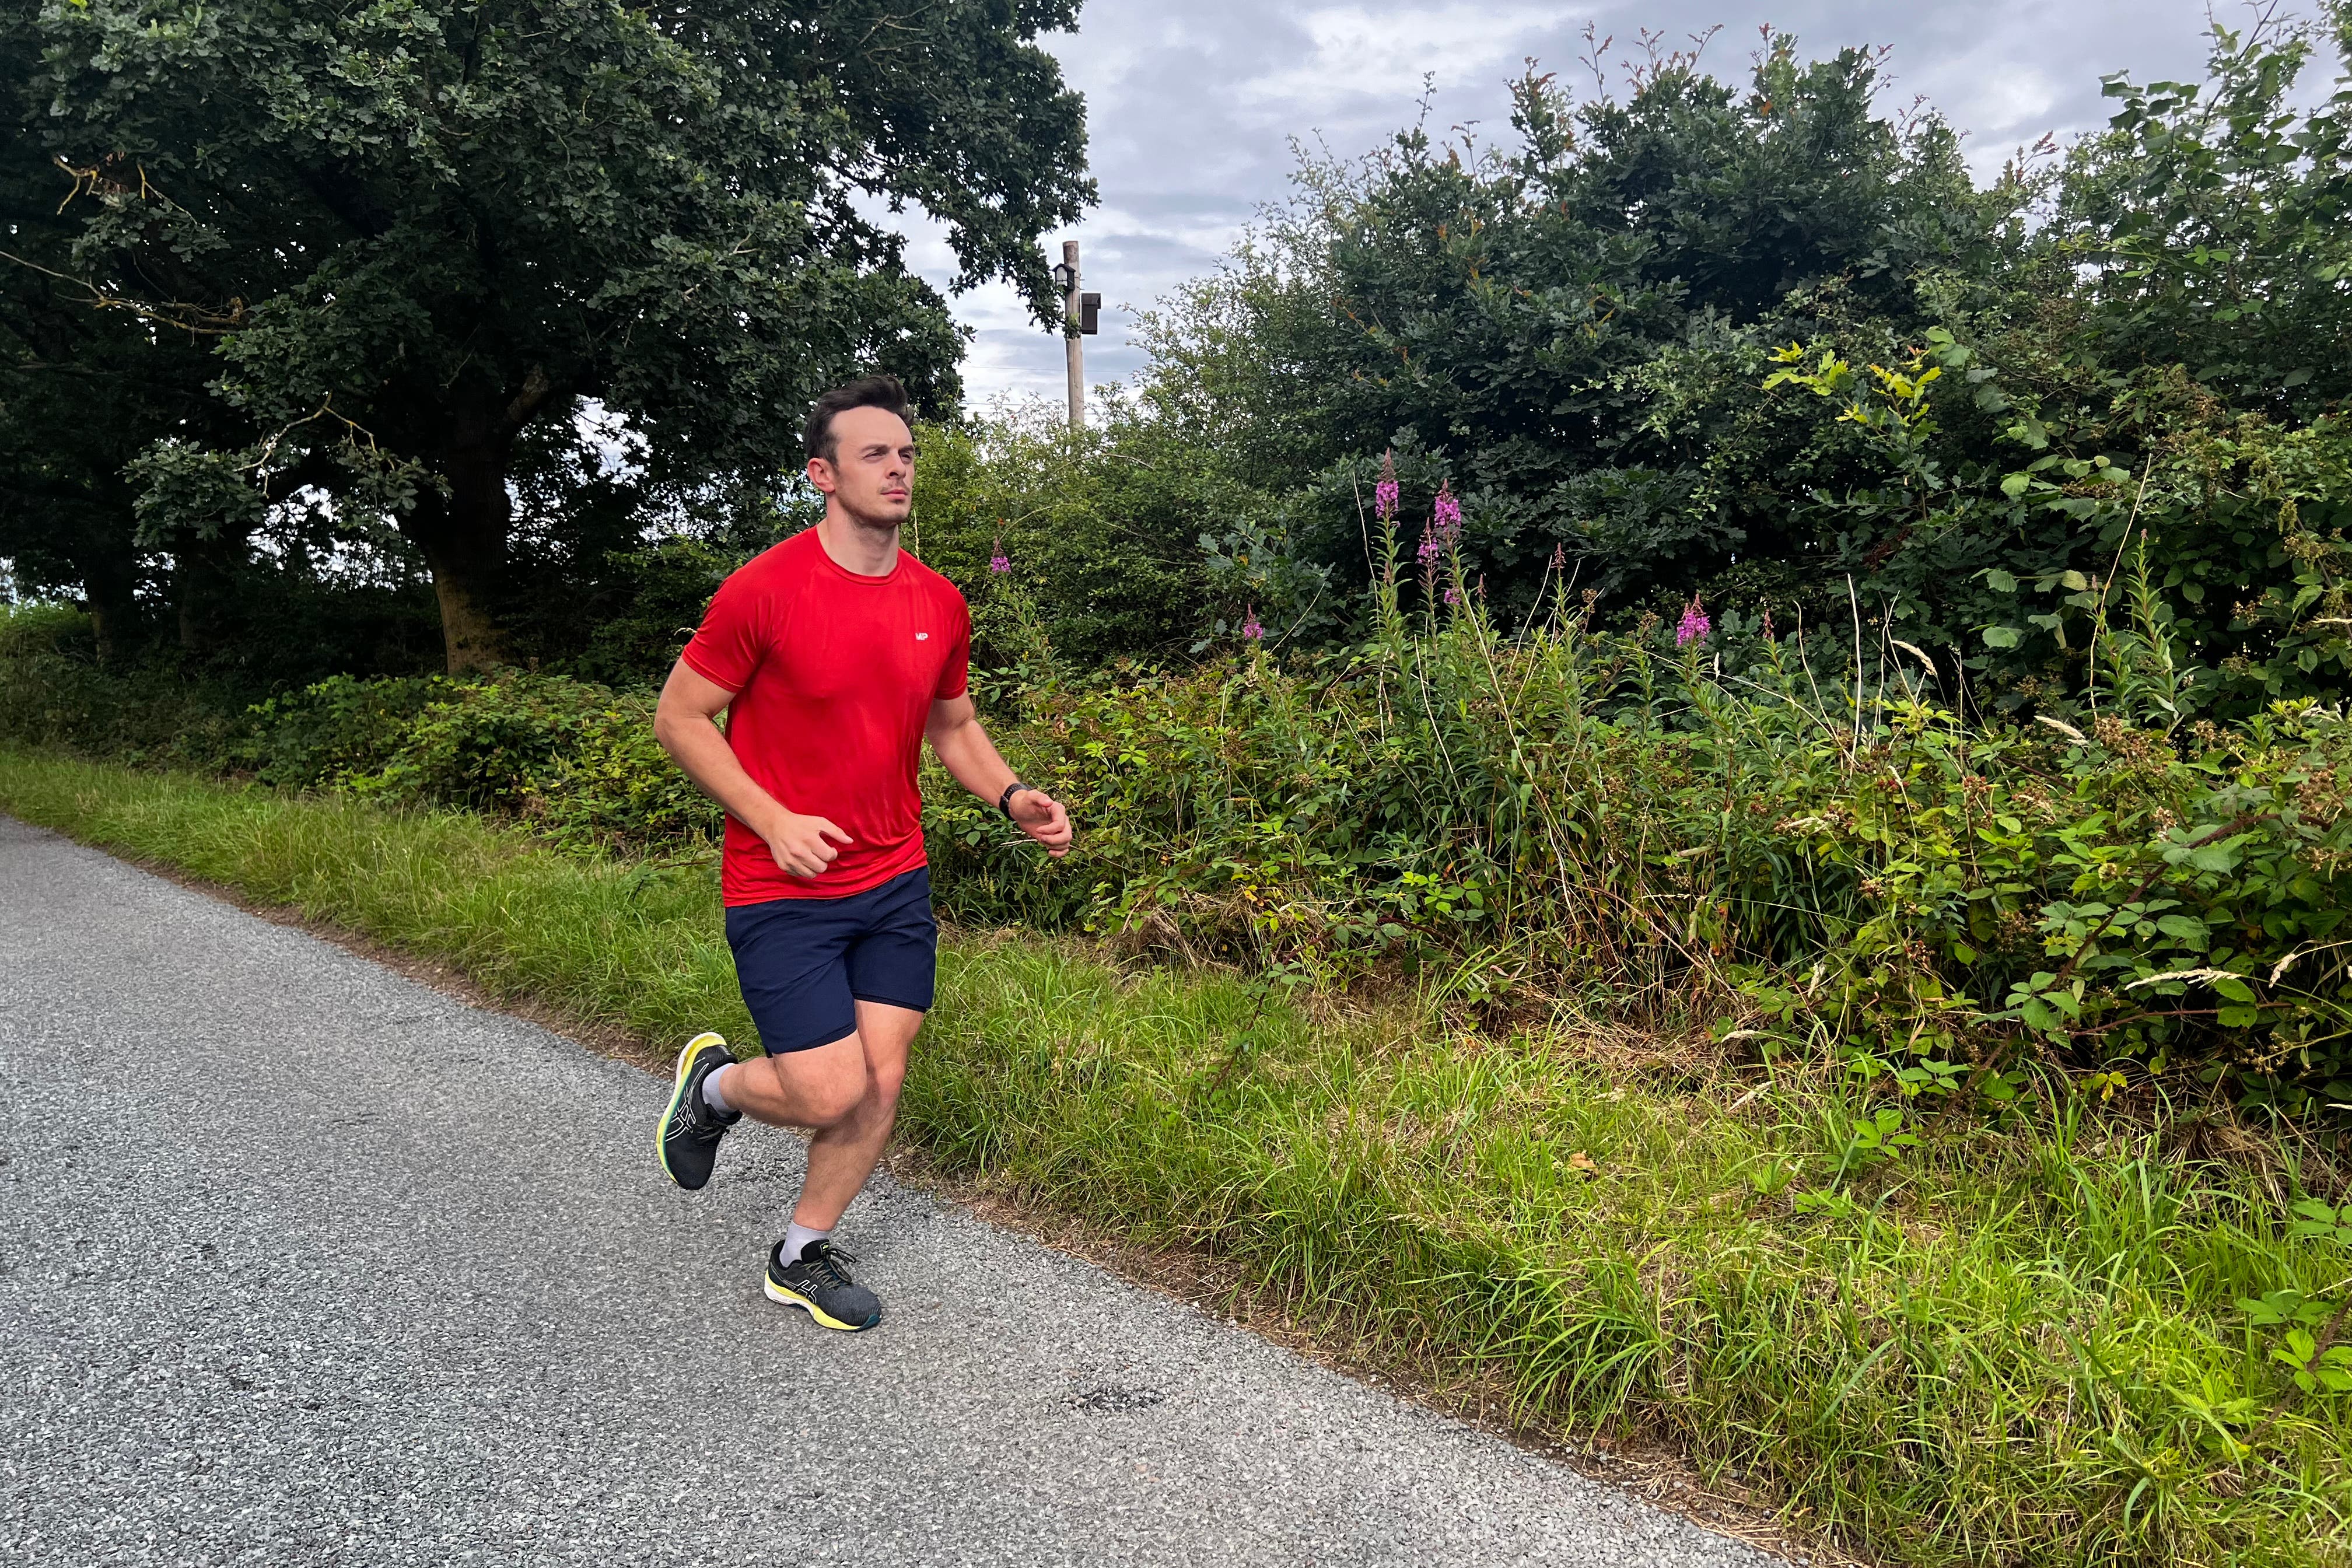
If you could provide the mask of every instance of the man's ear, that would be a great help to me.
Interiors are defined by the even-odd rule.
[[[826,460],[820,458],[810,458],[807,462],[805,470],[810,482],[822,492],[831,494],[837,481],[831,466]]]

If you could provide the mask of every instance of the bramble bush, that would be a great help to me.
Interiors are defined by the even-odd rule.
[[[336,788],[389,803],[446,805],[518,818],[555,841],[575,848],[682,847],[691,851],[715,841],[721,816],[671,763],[653,737],[654,692],[643,689],[616,690],[562,677],[511,673],[467,682],[438,677],[373,682],[336,678],[251,709],[251,737],[233,752],[264,781],[280,787]]]

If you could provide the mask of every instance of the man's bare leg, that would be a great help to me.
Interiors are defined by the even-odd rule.
[[[866,1074],[862,1042],[855,1032],[827,1045],[779,1056],[761,1056],[726,1068],[722,1089],[729,1108],[769,1125],[817,1129],[832,1125],[853,1111],[864,1096]]]
[[[812,1128],[807,1175],[793,1222],[820,1232],[832,1229],[877,1164],[890,1135],[911,1043],[925,1016],[912,1009],[859,1000],[856,1033],[814,1049],[752,1059],[729,1070],[724,1088],[729,1105],[764,1123]]]
[[[728,1067],[721,1087],[729,1108],[767,1122],[812,1127],[806,1179],[785,1237],[772,1251],[763,1289],[771,1300],[803,1309],[822,1327],[855,1332],[872,1328],[881,1321],[881,1306],[871,1290],[856,1284],[842,1265],[854,1259],[830,1244],[829,1234],[876,1167],[890,1136],[911,1042],[923,1019],[920,1011],[864,1001],[856,1003],[856,1032],[822,1047]]]
[[[859,1000],[856,1005],[864,1060],[863,1094],[848,1114],[814,1132],[809,1147],[806,1181],[793,1217],[794,1223],[814,1230],[830,1231],[876,1169],[890,1138],[912,1041],[925,1018],[921,1011]]]

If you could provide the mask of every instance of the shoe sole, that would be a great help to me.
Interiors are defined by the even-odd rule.
[[[686,1185],[670,1168],[667,1155],[667,1130],[677,1112],[680,1102],[688,1088],[692,1063],[701,1050],[709,1045],[726,1049],[726,1040],[715,1032],[705,1032],[695,1037],[687,1043],[677,1058],[674,1079],[673,1092],[656,1126],[656,1143],[657,1160],[666,1175],[684,1190],[699,1190]]]
[[[874,1328],[882,1321],[879,1311],[865,1323],[854,1324],[835,1318],[822,1310],[813,1300],[769,1279],[763,1281],[765,1294],[771,1300],[804,1310],[817,1325],[834,1331],[855,1333]]]

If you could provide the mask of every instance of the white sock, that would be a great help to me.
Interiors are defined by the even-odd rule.
[[[782,1244],[783,1258],[787,1265],[799,1260],[804,1248],[812,1242],[830,1237],[831,1230],[811,1228],[793,1221],[789,1223],[787,1232]]]
[[[730,1064],[713,1070],[702,1079],[701,1093],[705,1104],[719,1115],[725,1116],[732,1113],[732,1109],[724,1097],[719,1082],[735,1064]]]

